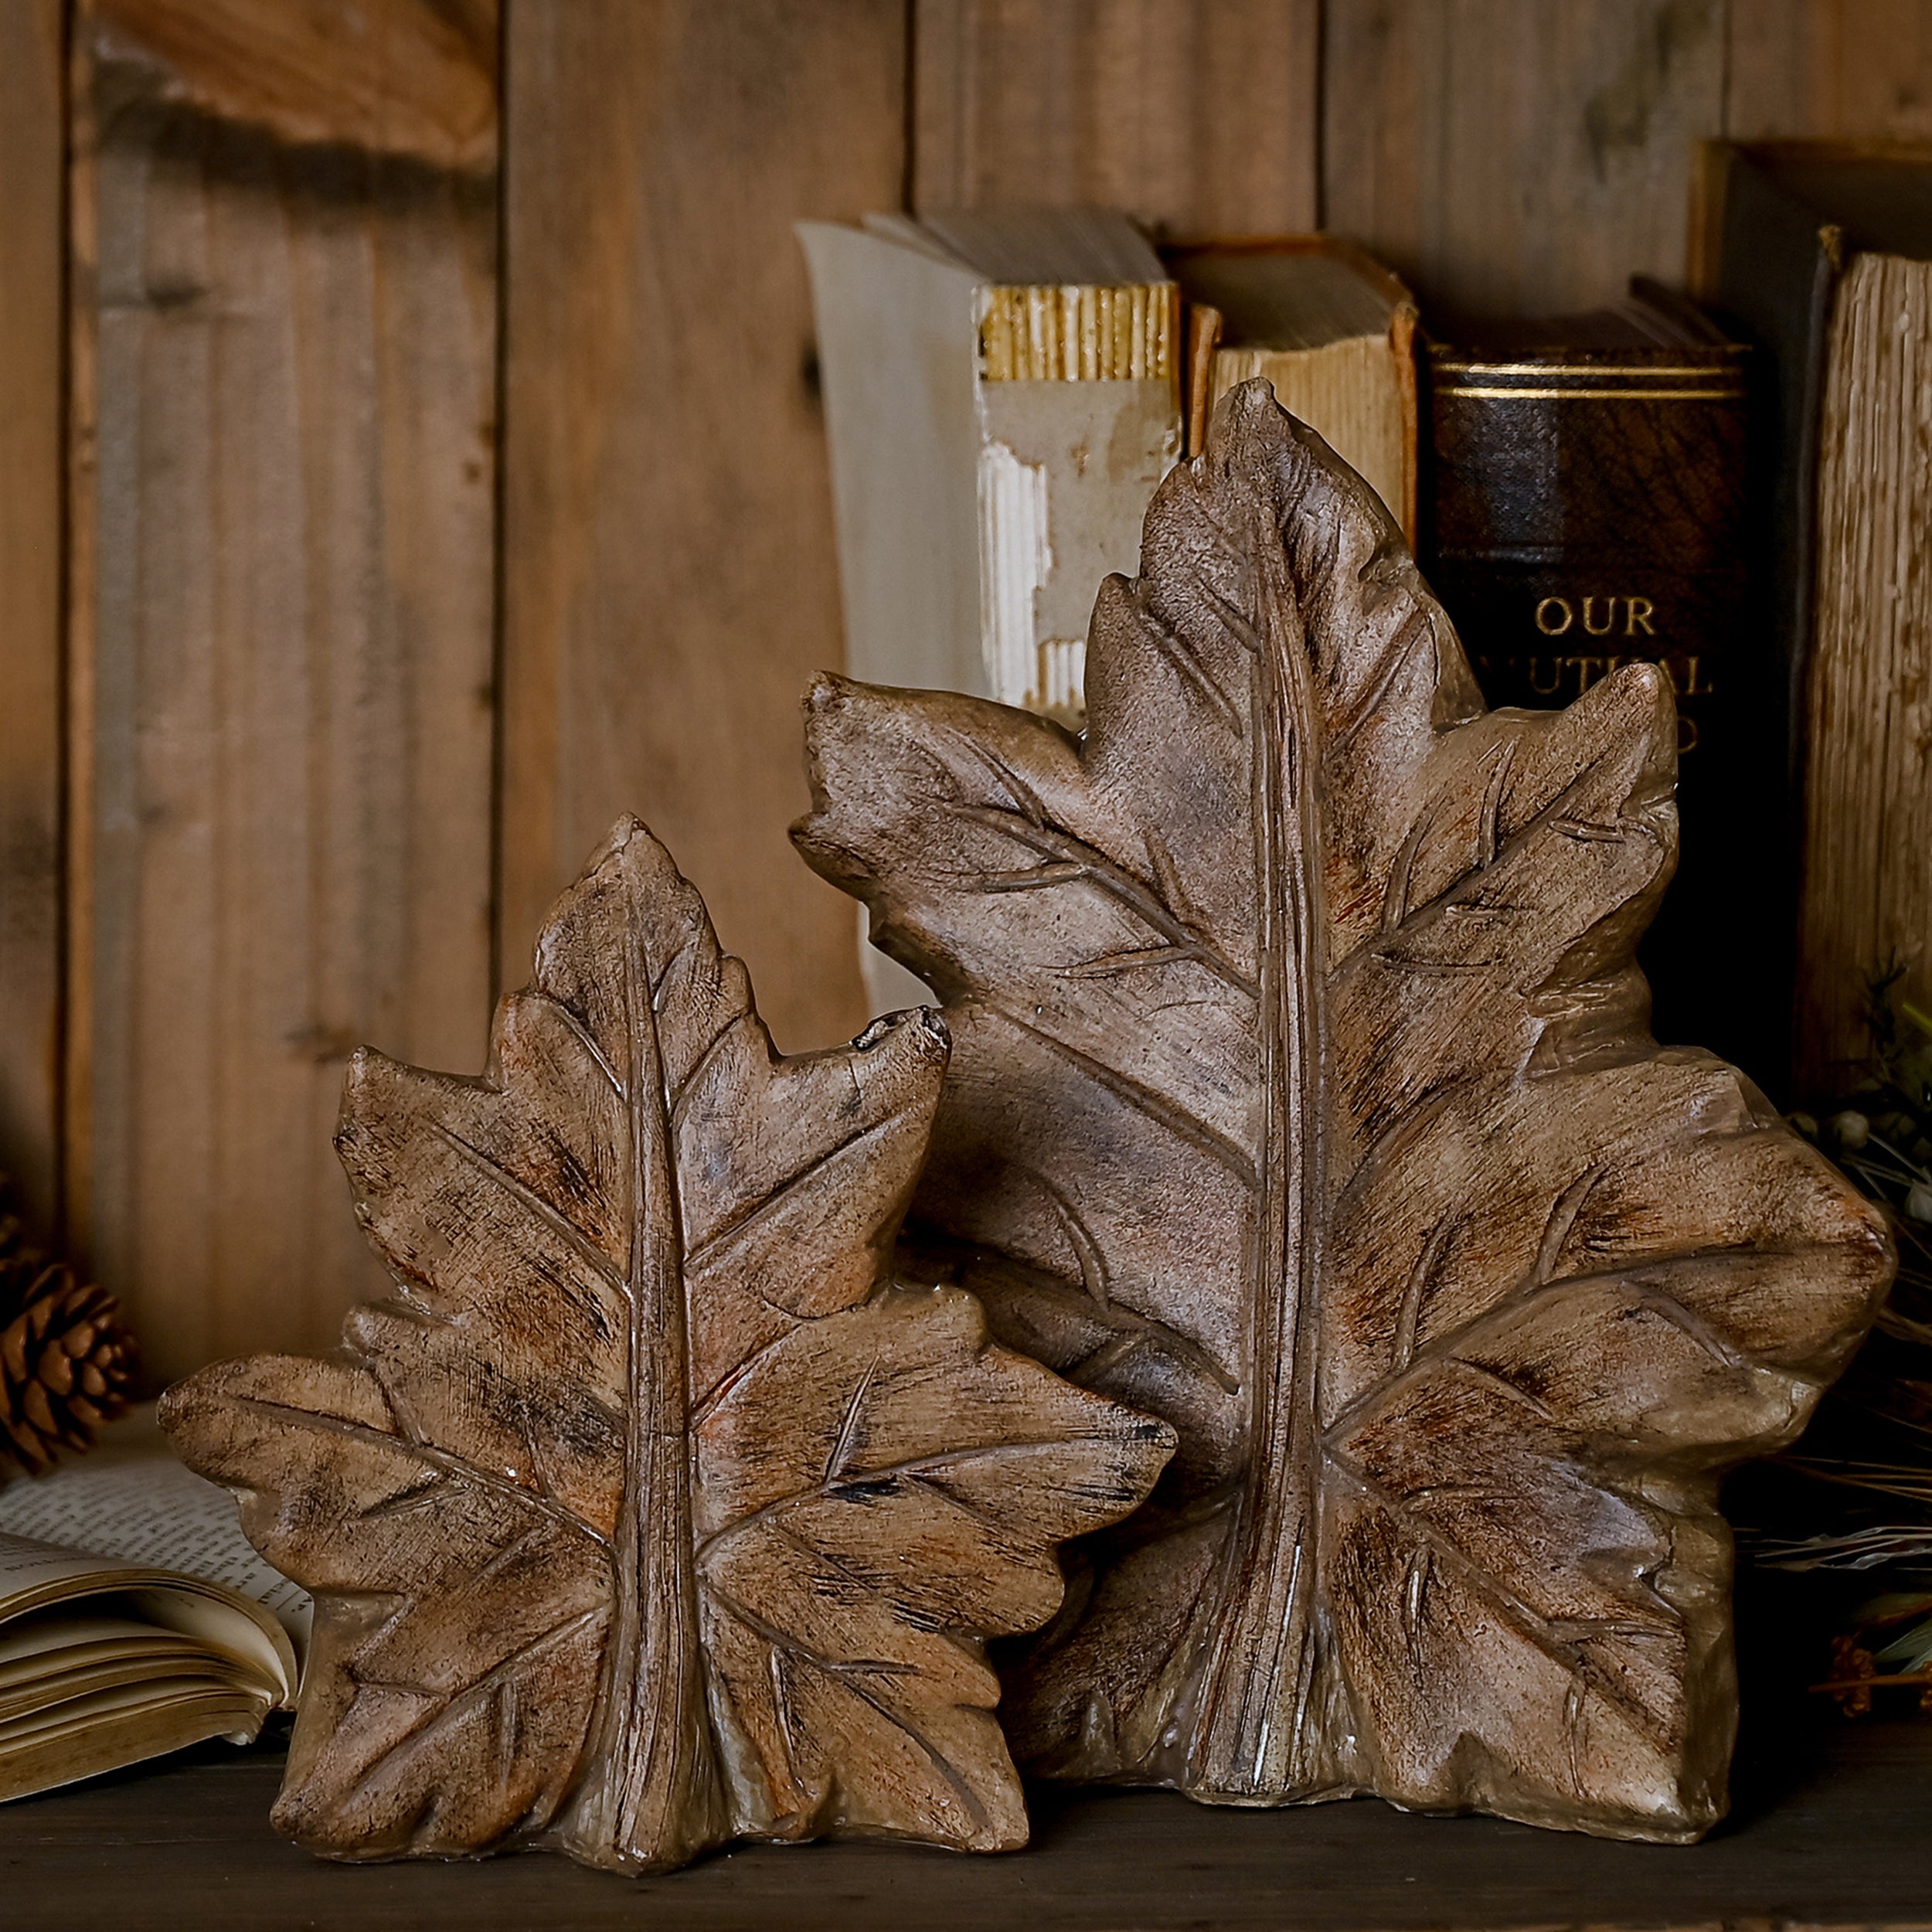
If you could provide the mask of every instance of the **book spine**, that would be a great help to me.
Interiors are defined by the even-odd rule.
[[[1797,1009],[1799,853],[1804,840],[1805,747],[1804,683],[1811,653],[1815,593],[1818,436],[1830,322],[1847,257],[1844,233],[1778,183],[1746,150],[1726,146],[1710,166],[1712,199],[1702,217],[1715,257],[1713,308],[1729,332],[1751,344],[1756,411],[1753,471],[1768,485],[1761,515],[1766,645],[1776,667],[1765,688],[1766,723],[1784,753],[1766,815],[1787,866],[1776,888],[1784,922],[1773,974],[1786,1002],[1791,1076],[1783,1097],[1808,1104],[1822,1098],[1815,1046]],[[1842,1083],[1845,1069],[1832,1069],[1830,1083]]]
[[[981,376],[985,380],[1161,380],[1178,383],[1180,363],[1178,288],[1172,283],[1120,285],[988,285],[982,291],[979,334]]]
[[[1179,291],[1165,283],[1128,285],[985,285],[978,291],[977,381],[981,641],[985,689],[994,699],[1077,726],[1083,716],[1085,634],[1096,591],[1108,573],[1135,570],[1143,517],[1155,488],[1182,450]]]
[[[1813,621],[1804,711],[1805,818],[1797,984],[1797,1091],[1807,1100],[1830,1100],[1859,1087],[1878,1044],[1867,1019],[1872,981],[1896,978],[1891,996],[1909,1023],[1932,997],[1932,871],[1927,865],[1927,832],[1932,828],[1932,764],[1927,760],[1927,673],[1932,671],[1932,470],[1923,454],[1932,421],[1932,263],[1873,251],[1857,254],[1845,269],[1829,328],[1825,381],[1817,420]]]
[[[1681,856],[1678,876],[1639,956],[1651,980],[1659,1039],[1709,1046],[1764,1077],[1773,1077],[1784,1036],[1777,1003],[1757,1011],[1746,944],[1755,918],[1750,886],[1762,835],[1764,745],[1750,694],[1775,668],[1753,645],[1747,540],[1747,402],[1742,351],[1729,348],[1481,359],[1438,345],[1430,354],[1431,503],[1425,564],[1492,707],[1560,708],[1622,663],[1642,658],[1664,667],[1679,704]]]

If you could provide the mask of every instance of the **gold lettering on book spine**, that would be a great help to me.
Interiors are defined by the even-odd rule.
[[[1179,294],[1175,284],[1160,283],[1127,285],[993,285],[981,290],[979,328],[981,374],[985,380],[1163,380],[1175,383],[1179,375]]]
[[[1651,599],[1639,596],[1611,596],[1600,599],[1607,612],[1600,624],[1595,607],[1600,598],[1586,595],[1581,601],[1583,628],[1590,636],[1607,636],[1615,628],[1620,604],[1624,610],[1624,634],[1655,636],[1655,604]],[[1570,598],[1551,594],[1543,598],[1536,606],[1533,619],[1538,630],[1546,636],[1562,636],[1577,622],[1577,608]]]

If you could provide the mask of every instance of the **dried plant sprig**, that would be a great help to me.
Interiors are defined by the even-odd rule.
[[[1786,1458],[1787,1466],[1821,1481],[1932,1504],[1932,1466],[1794,1455]]]
[[[1851,1372],[1828,1395],[1805,1442],[1777,1461],[1784,1472],[1803,1480],[1792,1522],[1740,1534],[1740,1546],[1757,1566],[1791,1572],[1893,1574],[1902,1583],[1932,1575],[1932,1015],[1902,995],[1903,968],[1894,964],[1869,979],[1863,1005],[1873,1049],[1863,1078],[1832,1106],[1792,1116],[1792,1124],[1824,1151],[1884,1213],[1898,1248],[1900,1270],[1871,1341]],[[1922,1709],[1932,1716],[1932,1591],[1902,1588],[1859,1604],[1834,1642],[1829,1676],[1814,1688],[1835,1696],[1848,1716],[1869,1713],[1875,1688],[1917,1687]]]
[[[1749,1539],[1747,1546],[1760,1566],[1795,1571],[1825,1570],[1867,1570],[1883,1563],[1932,1563],[1932,1526],[1922,1529],[1896,1526],[1883,1526],[1847,1533],[1792,1539],[1762,1536]]]

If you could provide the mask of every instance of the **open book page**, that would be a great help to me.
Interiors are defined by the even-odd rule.
[[[256,1736],[265,1713],[261,1696],[213,1682],[140,1682],[60,1703],[34,1722],[0,1726],[0,1802],[23,1797],[139,1763],[215,1737],[246,1744]]]
[[[263,1710],[293,1704],[301,1662],[295,1637],[257,1598],[226,1584],[179,1570],[56,1546],[0,1532],[0,1660],[7,1658],[15,1640],[54,1632],[62,1646],[84,1641],[89,1619],[122,1614],[137,1618],[159,1655],[172,1655],[184,1638],[200,1662],[197,1674],[247,1683],[264,1699]],[[8,1725],[0,1721],[0,1748],[5,1748]]]
[[[284,1627],[300,1657],[305,1651],[313,1607],[307,1593],[274,1570],[254,1551],[240,1531],[235,1501],[227,1491],[201,1480],[165,1450],[146,1454],[103,1452],[39,1478],[17,1479],[0,1489],[0,1538],[22,1538],[124,1564],[177,1571],[225,1586],[262,1604]],[[19,1577],[9,1566],[25,1561],[0,1543],[0,1595],[9,1594]]]
[[[253,1740],[270,1710],[293,1703],[298,1661],[288,1633],[253,1599],[215,1582],[0,1533],[0,1802],[66,1784],[219,1736],[240,1745]]]
[[[0,1487],[0,1801],[82,1778],[217,1736],[247,1743],[274,1708],[291,1706],[312,1610],[308,1595],[262,1561],[242,1536],[233,1498],[183,1468],[145,1417],[108,1431],[102,1448],[82,1462]]]
[[[243,1721],[235,1728],[246,1741],[266,1713],[269,1695],[253,1672],[192,1638],[126,1616],[73,1614],[64,1607],[16,1618],[0,1628],[0,1753],[11,1753],[25,1745],[138,1705],[240,1703]]]

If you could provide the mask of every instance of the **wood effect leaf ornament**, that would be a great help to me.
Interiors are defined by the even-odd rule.
[[[1119,1519],[1147,1494],[1173,1444],[1169,1430],[992,1343],[970,1294],[893,1286],[892,1243],[919,1168],[947,1053],[945,1029],[929,1011],[882,1020],[849,1049],[788,1059],[775,1055],[739,961],[721,953],[698,896],[643,827],[627,821],[550,914],[529,988],[502,1002],[484,1079],[426,1073],[363,1049],[350,1066],[338,1141],[368,1236],[397,1281],[393,1299],[352,1312],[332,1359],[261,1357],[203,1370],[165,1397],[162,1419],[189,1465],[241,1492],[243,1528],[268,1559],[318,1594],[317,1628],[276,1824],[311,1849],[345,1858],[460,1855],[535,1842],[604,1867],[659,1869],[730,1838],[871,1831],[990,1849],[1025,1842],[1023,1799],[992,1711],[998,1690],[981,1639],[1039,1627],[1061,1600],[1056,1542]]]
[[[794,834],[811,864],[869,904],[874,939],[940,992],[954,1051],[912,1226],[933,1272],[974,1286],[1000,1335],[1084,1384],[1172,1420],[1182,1446],[1148,1507],[1092,1544],[1065,1611],[1011,1673],[1004,1714],[1021,1762],[1066,1777],[1172,1784],[1205,1800],[1263,1804],[1374,1792],[1410,1808],[1471,1808],[1615,1835],[1691,1838],[1720,1816],[1735,1714],[1720,1471],[1790,1440],[1871,1319],[1892,1264],[1873,1215],[1730,1066],[1649,1037],[1648,989],[1631,957],[1675,859],[1673,703],[1655,666],[1627,665],[1560,713],[1486,713],[1455,636],[1372,494],[1254,383],[1223,400],[1204,455],[1170,473],[1148,514],[1139,578],[1107,581],[1092,619],[1085,735],[975,699],[823,682],[808,703],[816,811]]]

